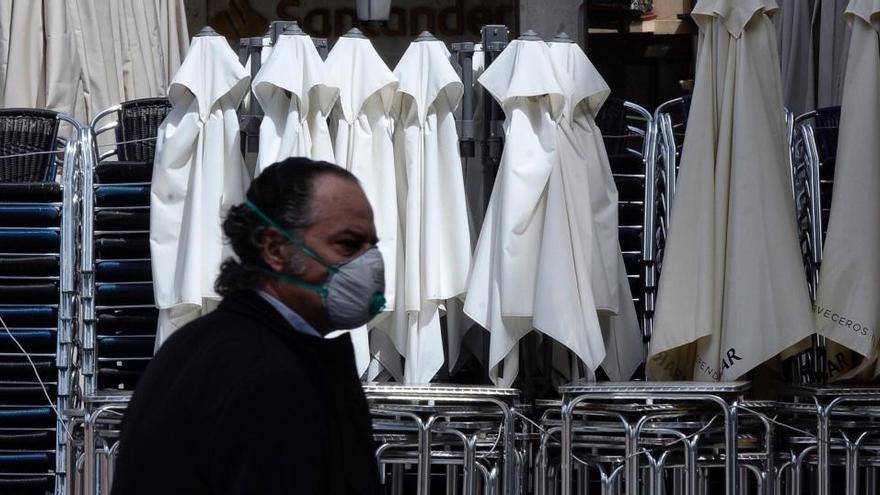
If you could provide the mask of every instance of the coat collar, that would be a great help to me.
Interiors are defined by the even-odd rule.
[[[334,339],[328,339],[312,336],[292,329],[289,322],[270,304],[255,291],[251,290],[242,290],[226,297],[221,303],[219,309],[232,312],[246,317],[267,328],[277,335],[289,345],[301,348],[305,346],[316,347],[333,347],[351,341],[347,334]]]

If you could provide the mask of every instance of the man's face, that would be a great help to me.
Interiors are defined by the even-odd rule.
[[[313,225],[304,232],[302,241],[328,264],[337,264],[359,256],[378,242],[371,207],[361,187],[353,182],[331,175],[326,174],[318,177],[313,185],[313,204],[315,219]],[[263,289],[290,307],[321,333],[329,332],[326,310],[320,295],[313,291],[275,280],[269,280]],[[268,229],[263,242],[263,258],[272,270],[283,271],[290,265],[289,261],[299,250],[273,229]],[[303,273],[293,275],[299,279],[315,285],[324,285],[328,276],[327,269],[309,256],[301,256],[305,261]]]

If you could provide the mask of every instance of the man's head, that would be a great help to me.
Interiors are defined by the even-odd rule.
[[[356,178],[343,168],[324,162],[317,162],[302,158],[290,158],[266,168],[251,184],[247,197],[252,206],[244,204],[231,208],[223,224],[224,231],[239,261],[229,259],[224,262],[216,284],[216,291],[224,297],[241,290],[260,289],[284,302],[320,332],[327,333],[331,328],[321,295],[312,290],[271,277],[272,272],[316,286],[322,286],[328,279],[328,265],[335,265],[357,257],[376,245],[377,240],[372,211],[368,201]],[[260,214],[267,216],[278,228],[271,226]],[[320,261],[305,253],[304,248],[311,251]],[[280,229],[293,238],[293,243]]]

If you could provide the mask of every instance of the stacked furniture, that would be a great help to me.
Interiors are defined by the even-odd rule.
[[[651,325],[656,301],[656,297],[671,214],[672,199],[674,195],[679,163],[690,106],[690,96],[685,96],[661,104],[654,112],[654,138],[651,143],[649,163],[651,170],[649,180],[650,210],[646,218],[646,230],[650,230],[653,234],[646,246],[645,263],[646,281],[646,322]],[[650,339],[652,328],[645,331]]]
[[[646,321],[649,307],[646,291],[649,279],[645,269],[646,241],[650,245],[650,236],[644,236],[646,216],[650,210],[645,207],[652,202],[647,179],[651,172],[649,156],[654,134],[653,116],[648,111],[637,104],[612,97],[607,100],[596,117],[596,122],[602,133],[612,172],[618,191],[619,239],[634,302],[645,332],[649,331],[649,325]]]
[[[76,209],[74,204],[79,124],[68,116],[51,111],[26,109],[0,109],[0,319],[0,494],[29,494],[64,493],[66,434],[68,425],[58,413],[71,406],[77,393],[73,386],[72,367],[76,291],[74,274]],[[69,130],[71,139],[58,139]]]
[[[366,384],[364,389],[373,419],[374,437],[378,445],[376,454],[386,492],[395,495],[406,493],[428,494],[431,490],[433,476],[444,475],[447,493],[477,494],[524,493],[528,459],[523,443],[518,441],[517,420],[520,392],[514,389],[491,387],[445,385],[409,386],[390,384]],[[404,471],[405,467],[414,467],[414,480],[405,480]]]
[[[153,355],[158,312],[154,305],[149,244],[149,221],[150,187],[157,129],[171,108],[166,98],[151,98],[127,102],[102,112],[93,120],[89,146],[84,145],[85,170],[84,221],[83,290],[84,374],[87,394],[92,394],[99,390],[133,390],[141,373]],[[116,142],[104,145],[95,144],[112,130]]]

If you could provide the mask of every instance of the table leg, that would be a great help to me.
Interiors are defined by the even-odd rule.
[[[830,429],[829,431],[830,412],[828,408],[817,404],[817,476],[818,484],[817,495],[830,495],[830,469],[829,465],[830,457]]]
[[[560,465],[562,489],[561,490],[561,495],[572,495],[571,483],[572,469],[572,462],[571,458],[572,454],[572,405],[564,402],[561,411],[562,420],[561,439],[561,456]]]

